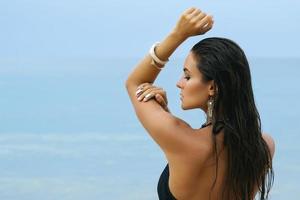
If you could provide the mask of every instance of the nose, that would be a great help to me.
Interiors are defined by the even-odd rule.
[[[177,87],[181,89],[182,89],[182,77],[176,84]]]
[[[177,82],[176,86],[179,88],[181,88],[179,84],[179,82]]]

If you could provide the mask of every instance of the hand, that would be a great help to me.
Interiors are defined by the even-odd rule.
[[[174,29],[173,32],[180,35],[182,37],[187,38],[191,36],[201,35],[205,33],[211,29],[213,25],[213,20],[212,16],[205,13],[196,8],[192,7],[194,8],[190,8],[183,12]]]
[[[149,83],[144,83],[137,87],[136,96],[137,97],[139,101],[147,102],[149,100],[153,98],[163,107],[165,111],[169,112],[169,110],[167,106],[168,102],[167,100],[166,93],[163,89],[155,86]]]

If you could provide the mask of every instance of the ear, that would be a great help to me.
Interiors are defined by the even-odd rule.
[[[211,96],[215,96],[215,93],[217,90],[214,80],[212,80],[208,82],[208,94]]]

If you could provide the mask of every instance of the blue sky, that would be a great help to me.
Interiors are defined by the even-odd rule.
[[[19,121],[20,130],[33,130],[30,120],[34,117],[41,123],[36,124],[34,130],[42,130],[51,120],[53,131],[61,130],[66,124],[74,131],[72,124],[82,124],[82,127],[90,127],[89,132],[101,127],[96,123],[98,119],[95,113],[107,112],[106,116],[114,117],[107,109],[116,105],[101,106],[104,99],[99,97],[103,93],[109,95],[103,97],[109,99],[110,95],[123,93],[123,88],[118,88],[112,91],[106,85],[112,81],[117,84],[121,84],[136,63],[148,50],[153,43],[162,40],[174,27],[181,13],[189,7],[194,6],[214,15],[215,22],[214,27],[207,35],[190,38],[175,51],[170,60],[176,61],[176,57],[184,58],[191,47],[202,38],[213,36],[228,37],[237,42],[245,50],[247,57],[283,57],[287,58],[294,57],[300,58],[300,31],[299,20],[300,1],[290,0],[252,0],[204,1],[173,1],[169,0],[161,1],[136,1],[56,0],[13,0],[9,1],[0,1],[0,73],[1,77],[0,88],[4,97],[0,99],[2,106],[2,116],[5,120],[5,125],[11,124],[10,128],[0,127],[3,131],[16,130],[13,126],[15,120]],[[173,72],[175,81],[180,75]],[[76,122],[67,120],[76,117]],[[121,64],[114,64],[116,58]],[[30,111],[36,110],[35,115]]]
[[[62,0],[13,0],[0,2],[0,10],[1,14],[0,21],[1,28],[0,37],[0,59],[9,60],[43,59],[61,57],[65,58],[84,57],[92,58],[109,57],[138,57],[144,53],[153,42],[162,40],[175,24],[180,14],[188,7],[195,6],[214,15],[215,25],[211,32],[203,37],[214,36],[228,37],[238,42],[250,57],[300,57],[299,39],[300,31],[299,23],[300,19],[299,11],[300,1],[290,0],[266,0],[262,1],[256,0],[200,1],[168,1],[142,1],[132,0],[128,1]],[[173,56],[183,57],[192,44],[202,37],[190,38]]]
[[[51,0],[12,0],[10,1],[0,1],[0,77],[0,88],[3,96],[0,100],[2,107],[0,118],[3,124],[0,128],[2,132],[20,131],[28,132],[45,130],[78,132],[104,130],[102,125],[98,123],[99,119],[114,120],[114,115],[109,111],[114,108],[125,109],[121,104],[115,104],[104,105],[103,102],[108,102],[112,95],[120,95],[127,100],[123,85],[124,80],[135,64],[148,50],[153,43],[162,40],[174,27],[181,13],[189,7],[194,6],[214,15],[215,25],[207,35],[190,38],[175,51],[170,63],[178,65],[177,57],[182,61],[193,44],[205,37],[215,36],[228,37],[239,43],[249,57],[295,57],[300,58],[299,38],[300,28],[298,24],[300,17],[297,13],[300,7],[300,1],[289,0],[265,1],[252,0],[206,1],[141,1]],[[176,82],[180,75],[172,71],[174,83],[170,84],[173,90]],[[111,82],[116,85],[114,91],[105,86]],[[123,112],[124,117],[128,112]]]

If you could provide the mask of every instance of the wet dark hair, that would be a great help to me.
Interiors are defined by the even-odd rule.
[[[262,137],[261,122],[259,114],[255,104],[248,61],[242,49],[234,42],[228,39],[214,37],[202,40],[192,47],[191,52],[197,62],[197,67],[203,75],[203,81],[206,82],[213,80],[216,87],[215,101],[213,111],[213,118],[212,122],[213,130],[214,151],[216,160],[216,174],[218,167],[218,162],[216,146],[216,136],[223,128],[224,134],[224,145],[228,155],[227,170],[224,187],[222,194],[222,199],[235,200],[249,200],[255,198],[254,194],[255,184],[259,188],[260,200],[268,199],[269,192],[274,182],[274,176],[271,153],[266,143]],[[212,187],[216,184],[217,174]]]

